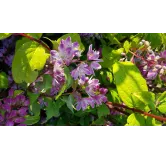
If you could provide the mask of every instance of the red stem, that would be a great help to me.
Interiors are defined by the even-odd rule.
[[[159,121],[162,121],[160,122],[166,121],[166,118],[152,114],[148,113],[138,109],[132,108],[130,108],[122,104],[113,103],[111,102],[107,102],[106,104],[110,109],[118,107],[130,110],[134,112],[140,113],[150,117],[154,118]]]
[[[142,57],[137,55],[133,52],[129,51],[130,53],[136,57],[141,59],[146,62],[149,62],[146,60]]]
[[[29,39],[33,41],[37,42],[47,49],[49,52],[51,50],[47,45],[40,40],[28,35],[24,33],[16,33],[13,35],[20,35]]]

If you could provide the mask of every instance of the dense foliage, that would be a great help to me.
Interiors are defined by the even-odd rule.
[[[158,126],[165,125],[166,119],[166,34],[160,33],[101,33],[71,33],[67,34],[53,33],[0,33],[0,125],[11,126],[23,126],[28,125],[43,126],[100,126]]]

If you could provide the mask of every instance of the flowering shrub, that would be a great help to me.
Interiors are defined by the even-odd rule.
[[[96,126],[100,125],[105,126],[125,126],[165,125],[166,119],[166,52],[165,48],[166,38],[166,34],[160,33],[147,33],[131,34],[105,33],[101,34],[97,33],[78,33],[63,34],[60,38],[60,34],[36,33],[0,33],[0,117],[0,125],[10,126],[41,125],[48,126],[67,125]]]

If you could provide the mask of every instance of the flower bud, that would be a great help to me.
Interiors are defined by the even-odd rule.
[[[145,41],[144,44],[147,48],[148,47],[150,46],[150,43],[147,41]]]
[[[123,52],[122,51],[121,56],[125,57],[126,55],[127,54]]]
[[[143,44],[142,40],[140,43],[139,41],[139,46],[142,46]]]

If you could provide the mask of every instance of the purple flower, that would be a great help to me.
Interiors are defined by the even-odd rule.
[[[18,95],[15,97],[16,105],[23,105],[23,104],[25,100],[25,96],[21,95]]]
[[[8,120],[6,123],[6,126],[14,126],[14,122],[12,120]]]
[[[94,103],[93,99],[88,97],[89,98],[83,98],[79,101],[77,101],[76,109],[79,110],[81,109],[84,110],[89,106],[87,105],[91,105],[94,109]]]
[[[80,85],[83,85],[88,82],[89,78],[84,76],[82,76],[78,81],[79,86]]]
[[[100,93],[100,94],[104,94],[105,95],[108,91],[109,90],[105,88],[101,88],[99,89]]]
[[[6,114],[6,118],[9,119],[13,118],[17,116],[17,111],[16,110],[12,110],[11,112]]]
[[[50,53],[51,54],[50,58],[50,62],[53,63],[59,63],[57,64],[61,65],[63,64],[63,60],[60,54],[55,50],[51,50]]]
[[[28,99],[24,101],[23,106],[29,106],[30,104],[30,100]]]
[[[0,58],[3,57],[3,49],[0,49]]]
[[[88,97],[87,100],[88,105],[90,105],[93,109],[95,106],[95,102],[93,98],[92,97]]]
[[[25,119],[24,117],[18,117],[14,119],[14,122],[17,123],[22,123],[26,120]]]
[[[89,104],[93,109],[95,105],[93,100],[94,99],[90,97],[82,98],[80,93],[76,91],[77,92],[73,92],[73,95],[77,101],[76,104],[76,109],[78,110],[82,109],[83,110],[85,110]]]
[[[28,106],[30,103],[30,101],[23,95],[18,95],[15,97],[13,97],[14,90],[10,89],[12,90],[9,90],[8,97],[3,99],[4,100],[0,101],[0,107],[4,114],[4,116],[3,117],[0,113],[0,125],[12,126],[17,125],[21,125],[25,120],[24,116],[27,115],[28,107]]]
[[[11,110],[11,106],[7,104],[3,104],[2,107],[6,112],[10,112]]]
[[[59,92],[59,91],[64,84],[65,82],[65,78],[64,69],[61,67],[63,66],[58,63],[56,62],[55,61],[53,69],[53,73],[52,78],[53,76],[52,83],[53,88],[51,90],[51,95],[53,95]]]
[[[98,70],[101,69],[101,65],[96,61],[95,61],[91,62],[91,63],[89,67],[89,69],[94,76],[94,70]]]
[[[164,82],[166,82],[166,75],[160,75],[160,79]]]
[[[79,101],[77,101],[76,109],[79,110],[81,109],[84,110],[87,108],[88,104],[87,100],[85,99],[87,98],[83,98]]]
[[[9,55],[5,57],[4,62],[9,66],[13,65],[12,64],[12,62],[14,55]]]
[[[100,52],[98,51],[96,51],[92,50],[92,45],[90,45],[89,48],[87,55],[88,60],[102,61],[99,59],[99,58],[100,54],[99,56]]]
[[[97,106],[102,105],[102,103],[103,103],[107,102],[107,97],[105,95],[99,94],[100,95],[93,96],[93,98]]]
[[[23,107],[19,109],[18,112],[19,116],[23,116],[27,115],[27,112],[28,108],[27,107]]]
[[[38,100],[41,106],[43,107],[44,106],[48,106],[48,103],[44,101],[45,100],[41,97],[39,97]]]
[[[88,38],[92,37],[94,34],[95,33],[79,33],[81,37]]]
[[[4,117],[0,114],[0,124],[3,120],[4,122]]]
[[[100,59],[99,60],[100,54],[100,53],[101,52],[92,50],[92,45],[90,45],[89,48],[87,55],[88,60],[93,61],[92,63],[91,61],[90,67],[89,67],[92,73],[93,74],[94,74],[94,70],[98,70],[101,69],[101,65],[98,63],[103,61]]]
[[[156,56],[154,55],[156,54],[150,54],[149,56],[148,54],[147,60],[149,61],[153,60],[154,61]]]
[[[3,100],[4,104],[9,105],[10,106],[14,104],[15,102],[13,98],[4,98]]]
[[[73,94],[74,98],[78,101],[80,101],[82,98],[80,93],[76,91],[74,91]]]
[[[147,75],[147,80],[153,80],[157,77],[158,73],[157,70],[150,70]]]
[[[71,76],[75,79],[73,80],[78,80],[76,79],[80,78],[84,79],[86,76],[87,75],[91,75],[92,74],[90,70],[89,69],[88,65],[84,63],[81,63],[78,67],[71,72]]]
[[[14,93],[14,89],[10,89],[8,93],[9,98],[10,97],[13,97]]]
[[[25,126],[27,125],[22,123],[18,125],[16,126]]]
[[[69,38],[65,38],[67,39],[65,40],[62,39],[58,48],[58,51],[52,51],[50,52],[52,56],[52,59],[55,59],[62,63],[62,60],[68,67],[68,64],[69,66],[75,56],[79,57],[81,56],[81,52],[79,50],[79,46],[78,42],[76,42],[72,43],[71,41],[71,37],[67,37]]]
[[[59,85],[61,82],[62,80],[64,83],[65,78],[64,74],[64,70],[61,65],[60,65],[57,63],[54,64],[53,73],[53,80],[55,84],[55,85],[52,86]]]
[[[166,50],[160,53],[160,57],[166,59]]]
[[[100,93],[99,90],[100,84],[98,79],[89,79],[88,84],[88,85],[85,89],[86,93],[90,96],[94,96]]]

